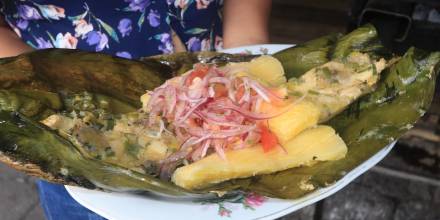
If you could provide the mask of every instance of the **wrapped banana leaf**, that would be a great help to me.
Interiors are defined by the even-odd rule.
[[[340,34],[333,34],[316,39],[306,43],[279,52],[273,55],[282,63],[286,73],[286,78],[296,77],[300,76],[310,69],[326,63],[331,60],[344,60],[351,52],[360,52],[367,53],[374,58],[381,57],[390,58],[391,54],[384,48],[379,39],[375,28],[371,25],[367,25],[357,29],[350,33],[344,36]]]
[[[287,169],[279,172],[232,180],[202,188],[186,189],[135,168],[139,147],[133,143],[125,145],[124,163],[110,159],[119,152],[110,151],[100,138],[87,138],[96,134],[102,128],[115,128],[115,117],[122,115],[129,120],[141,106],[140,97],[148,90],[154,90],[170,78],[181,74],[192,68],[193,64],[201,62],[225,65],[230,62],[250,61],[254,56],[224,54],[220,53],[182,53],[166,56],[158,56],[132,61],[100,54],[83,52],[73,50],[51,49],[0,60],[0,160],[18,169],[54,182],[96,189],[131,192],[147,192],[176,197],[202,197],[211,192],[254,191],[266,195],[281,198],[296,198],[334,182],[381,149],[398,138],[421,117],[429,106],[433,95],[440,61],[440,53],[429,53],[416,49],[411,49],[396,62],[389,62],[375,86],[359,93],[355,102],[342,108],[321,121],[334,128],[348,147],[346,156],[337,160],[317,162],[313,165]],[[391,55],[385,52],[379,41],[374,27],[367,25],[345,36],[332,35],[274,54],[280,60],[289,83],[332,61],[352,65],[352,55],[358,53],[368,54],[374,61],[380,58],[391,59]],[[57,124],[57,112],[84,120],[92,115],[90,122],[99,128],[78,129],[74,134],[55,131],[45,125],[52,124],[62,131],[69,123]],[[97,154],[92,148],[103,148]],[[128,144],[133,137],[125,137]],[[307,97],[311,103],[316,99]]]

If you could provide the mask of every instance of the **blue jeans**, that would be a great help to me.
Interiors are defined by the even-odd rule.
[[[39,192],[41,205],[48,220],[106,220],[102,217],[84,207],[77,202],[70,196],[66,190],[63,185],[49,183],[40,179],[37,183]]]

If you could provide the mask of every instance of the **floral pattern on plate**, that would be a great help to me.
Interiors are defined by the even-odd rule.
[[[244,209],[254,210],[258,207],[264,204],[268,199],[268,198],[260,195],[256,193],[250,192],[252,193],[239,193],[235,195],[231,196],[217,198],[206,200],[199,203],[203,204],[201,205],[214,204],[218,206],[218,215],[224,217],[231,217],[232,211],[232,207],[236,204],[241,204]]]

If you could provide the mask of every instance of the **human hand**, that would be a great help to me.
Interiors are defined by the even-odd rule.
[[[268,43],[269,41],[268,26],[268,22],[270,14],[272,0],[225,0],[223,16],[223,42],[224,48],[236,47],[246,45]]]
[[[14,31],[11,30],[4,20],[4,19],[0,17],[0,58],[5,57],[15,56],[26,52],[32,51],[33,49],[22,41],[17,35]]]

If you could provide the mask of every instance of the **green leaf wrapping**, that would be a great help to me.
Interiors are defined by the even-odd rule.
[[[391,54],[384,48],[379,39],[375,28],[371,25],[367,25],[357,29],[350,33],[344,36],[337,34],[333,34],[316,39],[279,52],[273,55],[281,62],[285,71],[287,79],[300,76],[307,71],[313,68],[324,64],[331,60],[336,60],[344,62],[346,57],[352,52],[358,51],[356,52],[368,53],[373,58],[380,58],[378,57],[390,58]]]
[[[332,46],[340,36],[335,34],[336,35],[331,35],[322,37],[311,41],[304,44],[293,47],[274,54],[274,57],[278,59],[283,65],[287,79],[300,76],[308,70],[312,69],[312,68],[323,64],[329,61],[328,55]]]
[[[250,178],[232,180],[195,192],[188,192],[168,182],[164,182],[136,172],[87,157],[70,142],[36,121],[52,113],[73,108],[68,102],[69,94],[87,91],[94,95],[94,100],[107,99],[111,105],[111,112],[116,113],[128,112],[140,106],[139,98],[145,91],[156,88],[169,78],[191,69],[195,62],[212,62],[222,64],[233,61],[247,61],[254,56],[224,54],[211,52],[205,53],[182,53],[144,58],[139,61],[132,61],[101,54],[59,49],[37,51],[12,58],[0,59],[0,160],[16,168],[52,181],[92,188],[101,188],[109,190],[137,192],[150,192],[181,197],[199,197],[212,190],[226,191],[237,190],[248,190],[280,198],[297,198],[318,188],[334,182],[387,145],[401,136],[428,108],[434,92],[435,79],[440,59],[440,53],[428,53],[415,49],[410,49],[403,58],[385,70],[376,90],[372,93],[361,98],[344,111],[328,122],[341,136],[350,148],[345,159],[337,161],[319,163],[313,166],[295,168],[268,175],[262,175]],[[372,26],[366,26],[343,37],[336,35],[325,37],[273,55],[281,61],[289,78],[297,77],[312,68],[334,59],[343,61],[350,51],[359,51],[368,53],[374,57],[388,56],[378,42],[376,32]],[[313,189],[309,187],[300,187],[301,184],[313,185]]]

